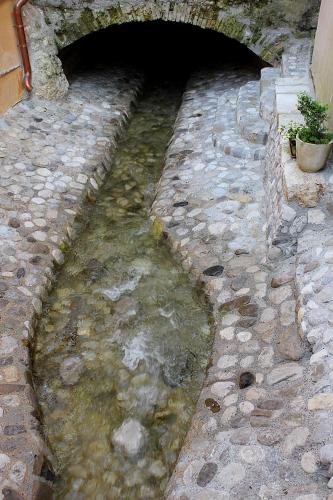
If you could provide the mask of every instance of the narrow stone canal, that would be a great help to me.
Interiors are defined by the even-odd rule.
[[[162,171],[165,152],[182,94],[182,84],[164,82],[147,86],[114,159],[112,170],[95,203],[89,203],[84,209],[78,222],[79,236],[74,247],[68,252],[65,263],[59,272],[57,283],[47,302],[39,327],[34,363],[34,374],[43,417],[44,433],[55,458],[56,478],[56,497],[60,499],[142,499],[162,497],[190,422],[202,384],[212,342],[209,320],[209,309],[202,295],[179,265],[171,256],[159,233],[158,227],[153,227],[149,219],[149,210],[155,195],[155,187]]]

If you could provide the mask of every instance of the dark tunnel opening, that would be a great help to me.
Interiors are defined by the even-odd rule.
[[[244,45],[235,40],[215,31],[183,23],[160,21],[150,21],[148,22],[132,22],[119,25],[114,25],[86,36],[75,42],[61,51],[60,55],[66,75],[70,80],[75,71],[96,66],[130,66],[144,72],[149,78],[186,79],[190,73],[197,69],[209,69],[227,64],[235,66],[250,66],[259,70],[267,64]]]

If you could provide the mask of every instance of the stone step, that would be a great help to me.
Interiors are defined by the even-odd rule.
[[[264,68],[261,70],[260,89],[260,106],[259,104],[260,111],[260,115],[265,121],[270,122],[273,114],[275,103],[275,83],[276,79],[280,77],[281,72],[280,68]]]
[[[233,97],[224,95],[218,101],[214,127],[213,128],[213,138],[215,147],[226,154],[239,158],[255,160],[263,159],[265,155],[265,146],[260,144],[255,144],[250,142],[240,135],[236,119],[236,115],[237,101],[236,92],[233,92]]]
[[[265,156],[265,145],[254,144],[240,136],[238,132],[234,129],[225,130],[223,124],[220,128],[217,124],[214,128],[214,145],[226,154],[237,158],[257,160],[263,159]]]
[[[260,81],[249,81],[239,89],[236,111],[236,119],[239,130],[242,137],[255,144],[266,144],[268,136],[268,125],[260,116]]]
[[[276,79],[280,77],[281,76],[281,72],[280,68],[268,67],[266,67],[261,70],[260,85],[260,94],[261,94],[266,90],[273,87]]]

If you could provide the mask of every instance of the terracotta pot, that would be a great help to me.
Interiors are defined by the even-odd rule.
[[[297,161],[298,165],[302,171],[312,173],[317,172],[322,169],[325,165],[328,159],[332,149],[332,142],[325,144],[315,144],[303,142],[297,135],[296,140],[296,153]]]

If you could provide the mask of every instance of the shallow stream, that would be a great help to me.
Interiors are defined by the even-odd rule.
[[[163,84],[149,86],[139,102],[125,136],[116,153],[112,170],[95,203],[85,207],[79,222],[81,232],[74,246],[67,254],[66,262],[59,273],[56,286],[50,296],[39,326],[34,364],[35,381],[44,419],[44,431],[56,461],[56,497],[60,499],[157,499],[162,497],[190,422],[203,380],[212,341],[209,323],[209,311],[204,299],[161,240],[154,233],[149,217],[149,209],[153,201],[156,184],[161,174],[166,146],[170,138],[182,91],[181,86]]]

